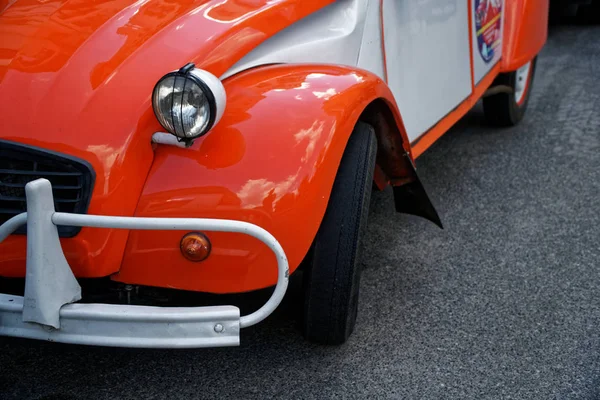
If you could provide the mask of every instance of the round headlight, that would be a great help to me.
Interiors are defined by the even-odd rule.
[[[225,90],[220,80],[209,72],[195,68],[193,64],[188,64],[179,70],[170,73],[161,78],[154,88],[152,99],[153,107],[157,119],[164,128],[181,140],[188,141],[201,136],[208,132],[219,120],[223,113],[225,106]]]

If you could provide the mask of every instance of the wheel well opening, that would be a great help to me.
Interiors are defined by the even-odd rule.
[[[368,105],[359,117],[359,121],[365,122],[373,127],[377,138],[378,146],[375,176],[375,184],[379,190],[383,190],[387,185],[399,186],[411,182],[414,178],[414,168],[409,154],[410,144],[405,142],[391,110],[386,102],[382,99],[376,99]]]
[[[393,188],[395,207],[397,212],[412,214],[423,217],[442,227],[442,222],[427,194],[417,174],[409,152],[410,144],[405,142],[391,110],[385,101],[378,99],[368,105],[359,118],[360,121],[367,123],[373,127],[377,138],[378,146],[374,179],[375,186],[380,190],[391,184]]]

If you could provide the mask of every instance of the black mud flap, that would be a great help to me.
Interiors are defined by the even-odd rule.
[[[397,212],[420,216],[434,223],[438,226],[443,229],[443,225],[439,216],[428,196],[417,174],[414,166],[411,161],[410,165],[412,170],[412,175],[407,183],[397,186],[393,186],[395,206]]]

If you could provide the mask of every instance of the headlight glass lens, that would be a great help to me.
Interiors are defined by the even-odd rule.
[[[170,132],[182,139],[192,139],[201,135],[205,132],[210,120],[210,105],[206,95],[201,87],[195,80],[188,76],[173,74],[164,77],[157,85],[153,94],[153,106],[157,117],[162,126]]]

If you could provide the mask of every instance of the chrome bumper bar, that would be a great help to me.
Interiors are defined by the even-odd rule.
[[[287,258],[281,246],[273,236],[264,229],[249,223],[230,220],[187,218],[146,218],[103,216],[60,213],[55,211],[50,181],[39,179],[26,184],[27,208],[28,212],[17,215],[0,226],[0,243],[21,225],[27,223],[27,251],[25,296],[0,295],[0,335],[46,340],[67,343],[123,347],[182,348],[238,346],[240,328],[251,326],[263,320],[275,310],[283,298],[287,288],[289,274]],[[56,225],[104,228],[154,230],[216,231],[242,233],[255,237],[267,245],[277,257],[278,279],[272,297],[259,309],[250,315],[240,316],[239,308],[232,306],[194,307],[173,308],[142,306],[74,303],[81,299],[81,289],[68,265],[61,247]]]

